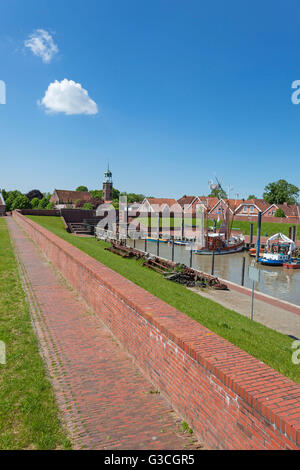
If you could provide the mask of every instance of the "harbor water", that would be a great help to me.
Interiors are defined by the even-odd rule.
[[[260,271],[260,282],[255,284],[255,290],[300,306],[300,270],[294,270],[281,267],[274,267],[259,265]],[[240,253],[221,255],[216,255],[214,265],[214,274],[218,277],[235,283],[241,285],[243,257],[245,257],[244,287],[252,288],[252,282],[248,276],[248,267],[253,260],[246,251]],[[212,255],[198,255],[193,252],[192,259],[192,267],[197,270],[210,274],[212,266]],[[174,245],[174,262],[184,264],[190,267],[190,251],[184,246]],[[172,260],[172,246],[168,243],[159,243],[159,257]],[[147,252],[155,256],[157,255],[157,242],[147,241]],[[145,247],[145,240],[136,240],[136,249],[144,251]],[[133,247],[133,240],[128,240],[128,246]]]

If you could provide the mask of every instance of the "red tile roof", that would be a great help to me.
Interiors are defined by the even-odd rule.
[[[61,190],[54,190],[54,192],[52,198],[55,197],[55,192],[59,200],[59,203],[64,204],[70,203],[74,203],[79,200],[83,201],[88,202],[92,199],[93,199],[91,194],[89,192],[85,191],[81,191]]]
[[[286,217],[299,217],[297,207],[296,205],[282,204],[276,204],[275,206],[281,209],[282,209],[285,214]]]
[[[177,205],[178,203],[176,199],[166,198],[146,198],[148,202],[152,205],[162,205],[166,204],[167,205],[170,207],[174,205]]]
[[[179,199],[176,201],[183,207],[187,205],[189,205],[194,201],[195,197],[196,196],[187,196],[185,195],[183,196]]]

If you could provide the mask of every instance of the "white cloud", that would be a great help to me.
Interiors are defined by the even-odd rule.
[[[30,48],[34,55],[42,58],[43,62],[48,63],[51,61],[54,55],[58,53],[58,47],[55,43],[51,35],[48,31],[42,29],[38,29],[28,37],[30,38],[25,41],[25,47]]]
[[[98,113],[98,109],[97,105],[89,96],[87,90],[83,89],[80,83],[65,79],[60,82],[56,80],[48,86],[45,95],[41,101],[38,101],[38,104],[45,107],[46,111],[50,113],[65,113],[66,115],[81,114],[93,115]]]

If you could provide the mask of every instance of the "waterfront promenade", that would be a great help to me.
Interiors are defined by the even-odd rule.
[[[131,359],[100,320],[67,284],[35,245],[19,227],[13,218],[6,218],[11,237],[20,266],[24,285],[31,307],[32,319],[42,353],[52,382],[63,419],[69,431],[74,449],[185,449],[202,447],[191,434],[182,432],[182,422],[168,404],[134,364]]]

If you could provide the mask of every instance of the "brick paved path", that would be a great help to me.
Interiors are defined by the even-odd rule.
[[[42,354],[45,359],[63,418],[71,434],[74,448],[103,449],[172,449],[197,448],[197,443],[192,440],[190,435],[182,434],[179,429],[181,421],[175,414],[167,403],[145,378],[97,317],[89,310],[87,306],[65,282],[35,245],[27,237],[12,218],[6,218],[20,266],[24,285],[31,305],[32,315]]]

